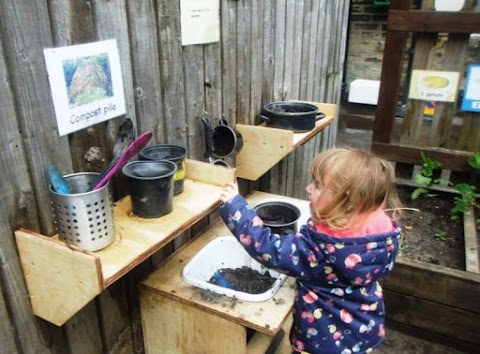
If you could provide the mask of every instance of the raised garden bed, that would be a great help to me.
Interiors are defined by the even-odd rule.
[[[480,327],[480,274],[478,274],[478,251],[475,219],[469,211],[463,221],[464,231],[459,234],[457,228],[452,232],[446,229],[446,233],[441,236],[435,236],[440,231],[432,231],[430,227],[449,227],[454,225],[454,221],[450,220],[449,210],[443,210],[433,204],[431,199],[425,197],[413,204],[407,197],[404,201],[405,206],[420,211],[406,211],[401,254],[391,274],[381,283],[385,291],[387,320],[439,334],[470,349],[480,350],[480,338],[477,334]],[[438,217],[431,220],[432,215]],[[399,184],[399,189],[405,188]],[[417,217],[418,221],[412,219]]]

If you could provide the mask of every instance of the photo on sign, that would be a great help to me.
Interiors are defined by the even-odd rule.
[[[413,70],[410,83],[409,98],[414,99],[428,101],[453,102],[457,99],[456,98],[459,80],[459,73],[457,72],[434,71],[418,70]]]
[[[480,64],[469,64],[467,72],[467,76],[465,84],[464,96],[461,108],[463,111],[480,112]]]
[[[45,60],[55,112],[59,136],[63,136],[86,128],[96,124],[125,114],[126,110],[122,75],[116,39],[57,48],[44,49]]]
[[[63,61],[63,68],[70,109],[90,103],[109,97],[113,97],[112,79],[108,54],[106,52],[101,54],[73,59],[68,59]]]

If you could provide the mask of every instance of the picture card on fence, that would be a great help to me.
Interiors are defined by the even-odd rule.
[[[464,111],[476,112],[480,112],[480,64],[469,64],[467,74],[465,85],[464,95],[461,108]]]
[[[126,110],[122,76],[116,39],[91,43],[55,48],[44,48],[44,53],[56,118],[59,136],[63,136],[124,114]]]
[[[431,101],[454,102],[456,98],[459,80],[459,73],[457,72],[436,71],[416,70],[412,70],[412,75],[410,83],[409,98],[418,100]]]
[[[220,23],[219,10],[220,12],[219,0],[181,0],[180,4],[181,18],[181,31],[182,45],[202,44],[216,42],[220,41]]]

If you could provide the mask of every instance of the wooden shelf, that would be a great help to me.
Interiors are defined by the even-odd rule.
[[[200,161],[186,160],[186,178],[184,184],[184,192],[174,197],[172,213],[159,218],[145,219],[138,217],[131,212],[131,203],[129,195],[117,202],[114,207],[115,229],[116,237],[113,244],[102,250],[95,252],[86,251],[66,244],[59,240],[58,236],[49,237],[24,229],[17,230],[15,234],[20,258],[34,314],[59,326],[63,324],[90,301],[110,285],[146,259],[196,222],[213,211],[219,206],[218,197],[222,188],[226,183],[235,179],[235,169],[229,169]]]
[[[314,128],[310,131],[303,133],[295,133],[290,130],[265,127],[265,124],[255,126],[249,125],[237,124],[235,128],[241,133],[244,141],[244,146],[235,159],[236,164],[237,176],[238,177],[253,181],[258,179],[293,150],[307,142],[333,122],[337,114],[337,108],[335,104],[330,104],[314,102],[306,102],[317,106],[320,112],[326,114],[325,118],[318,120]]]

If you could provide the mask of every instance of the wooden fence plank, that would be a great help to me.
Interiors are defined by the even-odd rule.
[[[153,142],[159,143],[165,143],[167,139],[165,129],[165,122],[163,118],[163,105],[161,91],[161,78],[159,52],[159,39],[155,15],[154,0],[147,0],[145,1],[128,1],[129,34],[132,52],[136,55],[132,55],[132,68],[135,73],[133,81],[136,117],[130,117],[137,123],[137,130],[139,133],[151,130],[153,133]]]
[[[137,119],[135,107],[135,99],[132,66],[132,48],[129,35],[128,12],[127,3],[125,0],[112,2],[108,0],[92,0],[94,17],[97,19],[95,29],[97,38],[102,39],[116,38],[120,59],[124,89],[126,112],[126,116],[131,117],[136,123]],[[98,314],[101,318],[116,318],[107,326],[100,320],[100,329],[103,339],[104,350],[109,351],[114,347],[114,344],[126,329],[130,327],[128,308],[123,307],[120,299],[113,297],[110,302],[101,300],[109,295],[112,289],[107,289],[102,296],[96,300]],[[125,194],[128,190],[124,176],[121,173],[116,176],[112,184],[116,195],[121,196]],[[112,120],[107,123],[107,138],[112,146],[120,122]]]
[[[123,81],[124,91],[125,96],[126,114],[129,117],[136,117],[134,100],[132,66],[131,60],[132,54],[130,48],[129,34],[128,31],[127,12],[125,0],[118,1],[102,0],[92,0],[94,17],[96,21],[95,27],[97,38],[101,40],[105,40],[115,38],[117,42]],[[112,141],[113,141],[118,125],[109,127]]]
[[[315,75],[314,77],[315,64],[317,59],[316,55],[317,47],[319,44],[317,40],[317,34],[318,24],[321,20],[319,10],[320,12],[320,7],[321,1],[311,1],[310,7],[306,7],[310,12],[310,22],[307,26],[307,31],[309,31],[308,38],[309,42],[305,44],[308,48],[308,54],[306,62],[306,68],[304,68],[305,82],[304,86],[303,91],[300,92],[300,97],[305,97],[306,100],[315,101],[314,96],[313,98],[314,91]]]
[[[253,14],[259,14],[264,12],[264,3],[259,1],[257,2],[252,2],[251,41],[251,83],[250,106],[248,118],[248,124],[255,124],[255,117],[262,105],[262,90],[263,82],[258,79],[263,77],[263,39],[264,37],[263,32],[264,30],[263,17],[254,18]]]
[[[448,142],[452,126],[452,122],[457,109],[456,98],[454,102],[437,102],[435,106],[435,112],[432,121],[432,125],[428,140],[429,146],[435,146],[446,147]],[[442,66],[442,71],[455,71],[463,73],[465,67],[467,48],[468,48],[469,36],[468,34],[450,34],[446,46]]]
[[[275,63],[274,59],[275,37],[275,5],[276,1],[270,0],[265,0],[263,7],[264,14],[263,25],[263,57],[262,80],[262,95],[261,99],[262,105],[269,103],[274,96],[274,67]]]
[[[303,41],[304,33],[303,35],[304,25],[304,4],[306,0],[302,1],[295,1],[294,21],[293,32],[293,46],[289,46],[286,51],[291,57],[292,64],[291,79],[291,86],[289,95],[290,99],[298,99],[300,94],[301,71],[302,65],[302,59],[305,49],[303,46]]]
[[[284,65],[283,82],[283,87],[284,91],[283,94],[287,97],[294,97],[295,93],[294,91],[292,94],[293,84],[294,61],[293,54],[295,46],[295,38],[296,0],[286,0],[285,27],[285,45],[283,49],[283,55],[285,59]]]
[[[285,67],[285,51],[286,41],[285,37],[287,31],[286,26],[287,0],[276,0],[275,17],[276,17],[275,34],[274,61],[275,62],[273,84],[274,89],[273,98],[274,101],[281,101],[286,99],[287,95],[284,79]]]
[[[98,320],[97,308],[95,305],[95,301],[91,301],[65,324],[66,334],[68,344],[68,348],[71,353],[103,353],[104,351],[101,335],[101,332]]]
[[[328,18],[327,9],[328,1],[325,0],[320,1],[318,28],[316,34],[317,47],[316,56],[316,63],[314,73],[314,84],[313,99],[317,102],[325,102],[326,94],[326,82],[328,58],[328,41],[324,38],[328,38],[330,35],[329,19]]]
[[[421,141],[421,136],[423,123],[425,102],[417,100],[408,100],[406,108],[405,116],[402,122],[400,140],[402,143],[423,145],[426,143]],[[437,33],[419,33],[414,40],[415,42],[415,53],[413,58],[412,67],[413,70],[418,69],[425,70],[431,68],[435,52],[435,47],[437,39]]]
[[[236,7],[237,1],[231,0],[222,0],[221,6],[222,10],[221,22],[222,44],[222,74],[223,88],[224,92],[230,92],[230,95],[224,95],[222,98],[223,113],[232,121],[238,122],[237,115],[238,114],[237,107],[236,83],[237,61],[237,32],[237,12]]]
[[[475,152],[480,151],[480,114],[472,112],[464,112],[462,128],[459,136],[459,140],[457,145],[457,149]]]
[[[164,106],[163,117],[165,124],[165,131],[168,143],[172,143],[187,146],[187,141],[185,111],[185,82],[182,47],[181,45],[180,26],[179,3],[171,1],[166,2],[157,2],[157,11],[158,27],[160,42],[160,48],[161,74],[163,79],[162,86],[163,108]]]
[[[196,45],[183,46],[184,68],[184,72],[185,78],[189,78],[185,82],[185,97],[188,97],[189,102],[185,107],[185,125],[182,129],[185,135],[188,139],[186,147],[190,155],[197,159],[202,159],[205,142],[203,134],[192,134],[191,129],[195,132],[196,127],[200,128],[203,133],[202,125],[198,118],[203,116],[205,111],[205,87],[204,83],[205,75],[205,69],[204,50],[202,46]],[[211,110],[209,110],[211,115]]]
[[[15,353],[19,351],[16,344],[16,339],[14,330],[14,326],[9,317],[5,301],[3,294],[2,284],[0,282],[0,334],[0,348],[2,348],[2,351],[6,353]]]
[[[240,0],[237,4],[237,88],[236,92],[237,98],[237,122],[239,123],[248,124],[251,116],[251,96],[252,74],[252,48],[251,44],[252,40],[252,25],[253,17],[251,4]]]
[[[203,111],[209,112],[212,117],[221,117],[223,113],[222,100],[223,83],[222,82],[222,61],[221,52],[222,50],[221,43],[211,43],[204,46],[204,69],[205,71],[204,86],[205,105],[202,112],[199,104],[193,116],[200,117],[205,113]],[[201,160],[205,149],[205,141],[203,133],[203,128],[200,128],[201,123],[197,119],[196,125],[193,125],[197,130],[191,128],[194,122],[189,121],[189,142],[190,158]],[[234,122],[236,121],[228,117],[227,121]],[[202,134],[196,134],[199,128]]]
[[[126,279],[122,279],[110,286],[97,297],[95,301],[101,309],[102,320],[100,322],[100,330],[104,338],[104,352],[110,352],[114,353],[119,339],[124,337],[126,332],[128,338],[122,346],[122,352],[126,354],[133,353],[132,342],[132,337],[129,310],[128,306],[129,302],[127,298],[127,287],[125,283]]]

